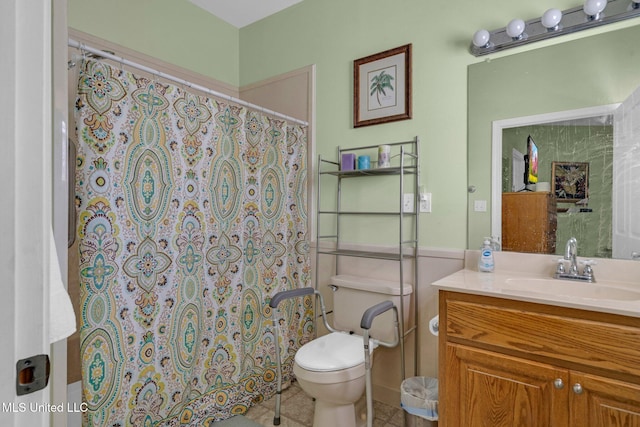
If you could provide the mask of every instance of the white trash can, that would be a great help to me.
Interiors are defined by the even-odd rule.
[[[427,377],[412,377],[404,380],[401,385],[401,405],[405,412],[405,425],[408,427],[432,427],[437,426],[438,414],[438,379]]]

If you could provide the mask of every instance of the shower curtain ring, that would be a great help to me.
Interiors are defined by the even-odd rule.
[[[79,47],[81,55],[80,72],[83,70],[87,61],[87,58],[86,53],[87,53],[85,44],[84,43],[80,43]]]

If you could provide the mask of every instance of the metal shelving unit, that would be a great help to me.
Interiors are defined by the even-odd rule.
[[[418,341],[417,336],[418,314],[417,306],[418,296],[418,265],[417,254],[418,250],[419,222],[419,139],[417,135],[413,140],[383,144],[391,146],[392,152],[400,150],[393,162],[400,165],[384,168],[375,168],[364,170],[355,170],[341,171],[339,162],[323,159],[321,154],[318,158],[317,175],[317,201],[316,224],[317,230],[316,266],[320,266],[320,255],[336,255],[335,274],[340,273],[339,260],[344,257],[357,257],[395,261],[399,262],[399,279],[401,295],[404,295],[405,278],[410,274],[413,278],[413,292],[410,299],[413,310],[413,324],[405,330],[404,321],[399,322],[401,336],[400,345],[403,381],[406,377],[405,360],[405,339],[411,335],[414,341],[413,368],[413,375],[418,375]],[[341,240],[341,221],[348,216],[382,216],[397,221],[398,235],[397,250],[388,252],[355,250],[344,248],[344,244]],[[347,211],[342,209],[342,185],[344,179],[365,179],[378,176],[387,177],[398,180],[399,192],[398,209],[389,211]],[[325,175],[337,178],[335,185],[337,190],[335,210],[323,210],[321,207],[322,179]],[[405,185],[410,184],[414,196],[413,209],[410,213],[403,210]],[[339,160],[344,153],[360,153],[376,149],[378,145],[351,148],[338,148],[337,154]],[[331,217],[335,223],[334,233],[321,235],[322,220],[327,217]],[[400,298],[399,317],[404,319],[405,312],[404,299]],[[322,248],[321,241],[332,241],[331,249]],[[405,271],[405,261],[411,261],[411,271]],[[316,268],[316,288],[319,282],[319,268]],[[403,237],[408,230],[407,238]]]

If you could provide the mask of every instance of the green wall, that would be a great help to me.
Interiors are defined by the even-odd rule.
[[[249,84],[274,75],[310,64],[317,64],[317,85],[316,140],[318,153],[328,157],[334,156],[336,145],[348,147],[383,143],[387,141],[407,140],[418,134],[421,139],[421,182],[432,195],[433,212],[421,214],[420,245],[430,247],[466,248],[467,239],[467,66],[486,59],[473,57],[467,50],[474,31],[483,26],[490,30],[504,26],[512,18],[532,19],[553,6],[564,10],[577,5],[575,0],[527,2],[510,2],[505,0],[436,2],[417,0],[384,1],[380,0],[306,0],[293,7],[241,30],[240,35],[241,58],[240,65],[241,84]],[[408,43],[413,43],[413,120],[353,129],[352,125],[353,81],[353,60]],[[384,232],[390,242],[395,231],[373,223],[365,227],[344,227],[354,234],[354,240],[369,239]],[[362,203],[371,203],[371,198],[362,190]]]
[[[186,0],[68,0],[68,26],[73,28],[176,65],[183,67],[234,86],[239,86],[239,30]]]
[[[238,30],[209,15],[186,0],[114,0],[107,2],[92,0],[69,0],[69,26],[238,86],[246,85],[311,64],[316,64],[317,77],[316,134],[317,153],[334,157],[336,146],[351,147],[412,139],[417,134],[421,139],[421,182],[432,195],[433,213],[421,214],[421,246],[459,248],[467,247],[467,78],[467,66],[488,60],[474,57],[467,51],[473,32],[482,26],[490,30],[502,27],[512,18],[532,19],[552,7],[567,9],[581,3],[575,0],[541,0],[537,2],[511,2],[504,0],[433,2],[421,0],[305,0],[277,14]],[[413,119],[393,123],[357,128],[352,128],[353,80],[353,60],[408,43],[413,43]],[[585,36],[592,32],[585,32],[490,55],[491,60]],[[353,233],[380,236],[376,224]],[[362,192],[363,201],[374,204],[377,199]]]

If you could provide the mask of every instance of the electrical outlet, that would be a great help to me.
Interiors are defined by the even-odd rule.
[[[432,194],[430,193],[422,193],[420,203],[420,212],[429,213],[432,211],[431,202],[432,198]]]
[[[406,193],[408,194],[404,194],[403,207],[403,212],[407,213],[408,212],[412,212],[414,211],[414,207],[415,197],[413,193]]]

